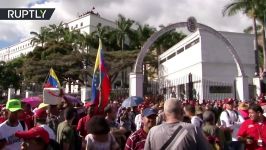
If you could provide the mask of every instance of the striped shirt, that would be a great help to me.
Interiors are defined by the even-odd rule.
[[[147,135],[147,133],[141,128],[130,135],[127,140],[126,143],[124,150],[143,150],[144,148],[145,143]]]

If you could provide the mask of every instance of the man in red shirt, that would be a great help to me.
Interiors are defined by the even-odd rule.
[[[126,144],[124,150],[140,150],[144,149],[145,142],[149,131],[152,127],[156,125],[156,123],[157,111],[155,109],[151,108],[148,108],[144,109],[142,114],[143,118],[142,119],[143,123],[143,127],[131,134],[128,138],[126,142]]]
[[[31,105],[27,103],[25,103],[23,104],[22,102],[22,106],[24,111],[21,115],[21,120],[23,120],[26,124],[29,130],[30,129],[33,127],[34,127],[34,123],[33,116],[34,114],[31,110]]]
[[[258,105],[254,104],[249,107],[249,115],[250,119],[246,120],[240,127],[239,131],[238,132],[238,137],[241,141],[245,142],[246,146],[246,150],[265,150],[266,148],[266,119],[263,115],[263,111],[261,107]]]
[[[77,127],[77,130],[79,134],[82,138],[85,138],[88,133],[87,132],[87,123],[94,114],[94,106],[96,105],[87,103],[86,105],[85,103],[85,107],[87,111],[87,115],[79,119]]]

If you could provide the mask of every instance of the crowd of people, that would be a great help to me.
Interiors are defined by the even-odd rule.
[[[61,103],[57,105],[50,105],[42,103],[36,108],[32,108],[30,104],[21,102],[19,99],[10,99],[5,104],[0,106],[0,149],[9,150],[16,150],[20,149],[27,150],[48,150],[52,149],[61,150],[77,150],[81,149],[92,150],[117,150],[121,149],[128,150],[162,150],[166,149],[195,150],[197,149],[204,150],[212,149],[217,150],[266,150],[266,120],[265,116],[266,108],[266,101],[263,96],[257,101],[242,102],[231,99],[207,101],[200,103],[196,100],[179,100],[172,98],[166,100],[160,99],[153,100],[149,97],[144,96],[144,102],[137,106],[125,107],[121,107],[121,101],[113,100],[105,107],[103,114],[96,111],[98,106],[90,103],[86,103],[82,106],[74,106],[64,96]]]

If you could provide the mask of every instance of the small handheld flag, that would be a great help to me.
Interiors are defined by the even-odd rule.
[[[49,76],[47,82],[45,86],[47,87],[60,88],[61,86],[59,81],[53,69],[51,68],[49,72]]]

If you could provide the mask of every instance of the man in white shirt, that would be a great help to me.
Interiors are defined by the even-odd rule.
[[[230,99],[226,101],[226,110],[223,111],[220,116],[220,123],[222,127],[230,129],[232,131],[231,134],[233,143],[237,143],[233,141],[237,141],[237,133],[239,129],[241,124],[244,122],[244,118],[235,110],[234,109],[234,101],[231,99]],[[233,145],[238,145],[236,144],[230,144]]]
[[[49,134],[49,138],[53,140],[56,140],[56,137],[54,131],[46,124],[46,120],[47,116],[46,110],[45,108],[41,108],[37,110],[36,111],[36,112],[34,116],[35,122],[35,127],[39,126],[40,127],[44,128],[47,132]]]
[[[7,150],[16,150],[20,149],[21,140],[17,137],[15,135],[16,132],[26,130],[26,128],[22,126],[18,119],[18,115],[22,109],[20,100],[16,99],[12,99],[7,101],[6,108],[8,111],[8,119],[0,125],[0,149]]]
[[[138,116],[137,114],[134,121],[136,126],[136,130],[139,130],[141,128],[142,122],[142,113],[145,107],[144,104],[143,104],[139,105],[140,114],[139,112]]]
[[[191,120],[191,124],[195,125],[197,127],[201,128],[201,127],[203,123],[202,119],[199,117],[195,115],[195,106],[194,106],[190,104],[189,104],[185,106],[184,109],[186,116],[188,116]]]

